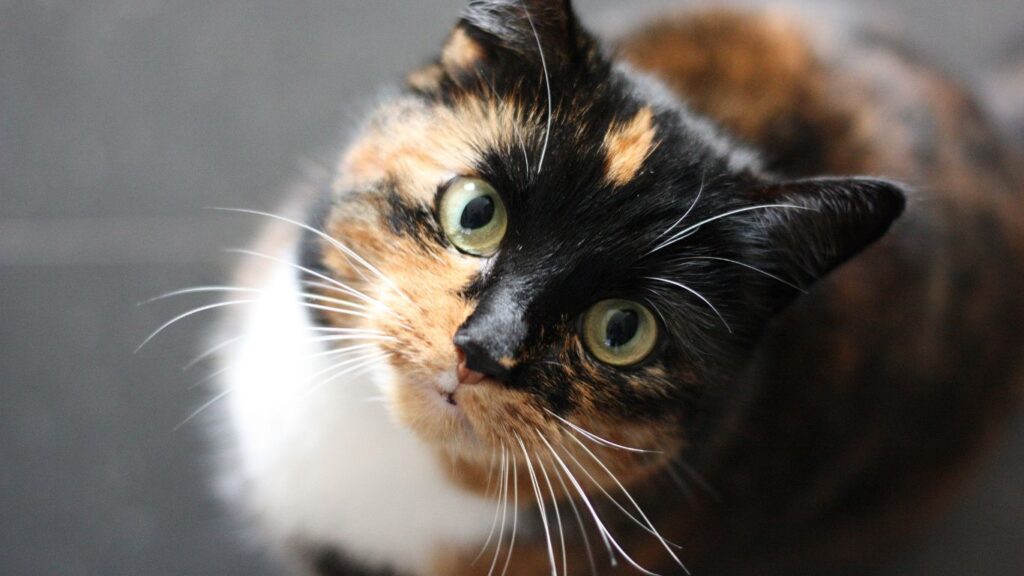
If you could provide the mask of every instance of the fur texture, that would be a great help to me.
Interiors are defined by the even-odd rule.
[[[308,217],[272,246],[285,268],[254,280],[272,291],[242,319],[247,336],[225,374],[241,499],[288,555],[320,574],[344,574],[354,566],[413,574],[486,574],[507,564],[509,574],[604,571],[603,546],[627,569],[674,573],[686,566],[703,574],[829,573],[872,566],[888,542],[941,503],[1020,393],[1024,319],[1019,300],[1024,237],[1019,178],[1013,160],[966,92],[871,30],[852,31],[823,44],[801,19],[770,11],[713,10],[667,17],[605,46],[583,29],[568,1],[472,0],[435,60],[410,75],[406,92],[382,105],[359,131]],[[579,334],[585,311],[610,297],[640,302],[656,315],[660,339],[640,363],[622,368],[597,361]],[[485,181],[499,194],[509,221],[497,252],[482,258],[463,253],[450,240],[437,214],[448,185],[459,177]],[[908,205],[910,184],[921,191]]]

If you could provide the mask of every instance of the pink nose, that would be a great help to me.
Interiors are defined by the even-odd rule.
[[[466,362],[466,356],[463,350],[457,347],[457,365],[456,370],[457,378],[460,384],[469,385],[476,384],[482,381],[486,376],[481,373],[468,368]]]

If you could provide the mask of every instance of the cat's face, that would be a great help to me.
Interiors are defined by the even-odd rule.
[[[715,423],[709,390],[727,391],[766,320],[801,289],[881,235],[902,207],[900,192],[887,183],[867,180],[772,181],[760,174],[752,157],[691,116],[655,87],[612,65],[577,23],[567,3],[494,1],[472,3],[437,61],[412,75],[408,92],[379,108],[343,157],[328,208],[314,223],[346,248],[323,241],[312,242],[307,261],[367,296],[357,314],[324,313],[320,320],[338,327],[369,329],[386,336],[387,399],[399,421],[443,451],[471,463],[489,464],[496,451],[573,458],[583,445],[605,452],[603,459],[617,474],[642,475],[694,442]]]

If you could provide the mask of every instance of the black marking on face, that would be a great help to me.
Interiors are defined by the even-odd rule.
[[[443,233],[438,225],[430,205],[425,203],[411,200],[398,193],[392,186],[384,194],[384,214],[390,232],[396,235],[405,235],[418,239],[421,246],[424,250],[429,250],[431,246],[444,245],[445,241]]]

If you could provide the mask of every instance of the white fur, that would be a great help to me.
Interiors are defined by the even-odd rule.
[[[256,514],[270,538],[285,551],[296,546],[335,546],[348,558],[412,573],[424,572],[444,546],[482,546],[495,518],[495,503],[460,490],[447,480],[433,451],[392,419],[383,403],[374,400],[393,382],[389,367],[382,365],[371,373],[318,386],[309,377],[330,364],[330,357],[307,358],[325,349],[321,343],[310,343],[310,318],[293,295],[299,290],[294,269],[268,262],[261,264],[267,272],[257,286],[271,291],[256,304],[248,306],[232,328],[247,336],[221,359],[227,366],[219,385],[232,391],[222,400],[230,428],[226,438],[230,465],[228,484],[248,510]],[[286,246],[278,246],[279,257],[294,260],[295,234]]]

